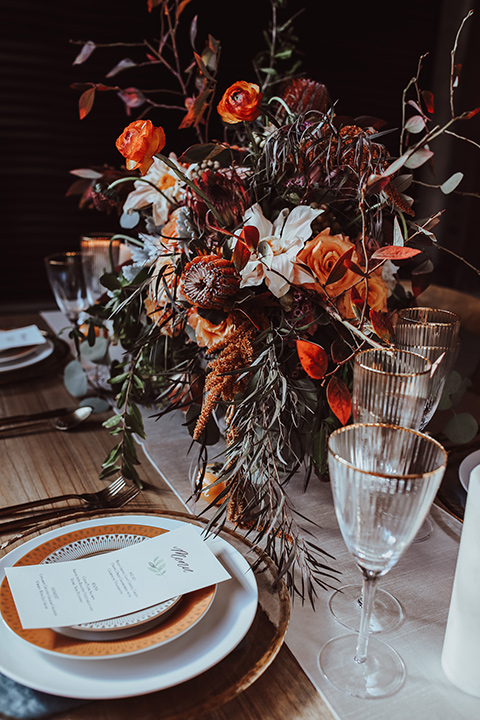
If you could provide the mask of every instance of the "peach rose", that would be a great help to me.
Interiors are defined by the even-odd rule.
[[[225,337],[235,326],[231,314],[227,318],[218,325],[215,325],[200,316],[194,308],[188,314],[188,324],[194,329],[197,343],[200,347],[205,347],[210,348]]]
[[[129,124],[118,138],[116,142],[116,146],[119,151],[126,159],[126,166],[128,170],[132,170],[139,169],[142,174],[145,174],[153,163],[153,156],[162,150],[165,145],[165,133],[161,127],[156,128],[150,120],[138,120]]]
[[[242,81],[237,81],[226,90],[220,102],[217,107],[218,112],[225,123],[234,124],[244,121],[253,121],[258,117],[261,111],[261,104],[263,96],[258,85]]]
[[[343,254],[353,247],[348,237],[341,234],[331,235],[330,228],[326,228],[314,238],[306,242],[304,248],[298,253],[296,261],[308,266],[319,282],[315,282],[297,265],[295,270],[294,283],[328,296],[333,298],[342,294],[358,281],[358,275],[348,269],[341,279],[327,286],[326,294],[322,288],[335,264]]]

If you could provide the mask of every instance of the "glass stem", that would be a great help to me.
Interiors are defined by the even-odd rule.
[[[362,569],[363,577],[363,599],[359,632],[354,660],[358,663],[366,662],[367,657],[367,650],[370,627],[370,621],[373,609],[378,577],[377,574]]]

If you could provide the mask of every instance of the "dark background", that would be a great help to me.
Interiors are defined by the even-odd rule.
[[[48,252],[78,248],[80,235],[91,231],[117,231],[116,216],[78,208],[78,198],[65,195],[74,178],[69,173],[71,169],[107,164],[120,167],[123,160],[115,148],[115,139],[135,116],[128,118],[122,103],[113,92],[98,95],[92,112],[81,122],[78,116],[79,92],[70,88],[72,83],[86,81],[123,85],[150,85],[132,70],[105,82],[105,75],[122,57],[137,57],[135,49],[98,48],[84,65],[71,64],[82,46],[70,44],[70,40],[92,40],[98,43],[131,42],[157,37],[157,10],[148,13],[146,0],[0,0],[4,38],[1,44],[1,190],[2,250],[0,256],[0,310],[27,309],[53,303],[42,262]],[[422,86],[435,92],[437,107],[444,105],[448,116],[448,88],[450,53],[460,21],[472,7],[476,11],[463,32],[457,60],[464,65],[456,102],[459,110],[470,110],[480,105],[480,0],[408,0],[385,3],[326,3],[315,0],[291,0],[284,18],[305,7],[295,24],[306,75],[326,84],[340,114],[378,116],[391,128],[399,128],[402,90],[415,73],[419,57],[427,52]],[[218,101],[225,88],[238,79],[255,81],[251,63],[252,56],[263,48],[262,33],[270,16],[270,0],[243,0],[239,4],[205,0],[191,0],[184,17],[199,15],[198,47],[201,51],[207,32],[222,42],[221,67],[218,78]],[[427,214],[443,207],[447,209],[436,237],[444,244],[480,266],[479,198],[418,192],[419,207]],[[435,150],[435,172],[424,179],[439,184],[459,169],[466,174],[460,190],[480,193],[480,148],[453,138]],[[442,252],[436,259],[436,282],[476,294],[480,292],[478,276]],[[148,116],[167,131],[166,152],[182,150],[196,140],[191,131],[178,131],[179,114],[157,113]],[[480,115],[455,128],[480,143]],[[158,87],[168,81],[159,69],[152,82]],[[395,132],[388,140],[395,152],[399,137]],[[221,138],[221,125],[213,135]]]

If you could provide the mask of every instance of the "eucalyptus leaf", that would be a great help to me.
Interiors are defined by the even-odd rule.
[[[456,444],[465,444],[471,441],[476,435],[478,431],[478,423],[472,415],[468,413],[459,413],[450,418],[446,424],[443,430],[444,433],[450,441]]]
[[[87,362],[98,363],[105,361],[109,347],[109,342],[108,338],[101,337],[97,337],[93,345],[82,343],[80,347],[80,355],[82,359]]]
[[[461,375],[458,371],[454,370],[448,376],[444,387],[443,394],[450,395],[456,392],[460,388],[462,381]]]
[[[78,360],[74,360],[67,364],[64,370],[64,383],[67,390],[73,397],[80,397],[86,395],[88,387],[88,381],[86,373]]]
[[[79,404],[81,406],[91,406],[93,409],[93,413],[101,413],[109,410],[110,406],[108,402],[104,399],[99,397],[88,397],[81,400]]]

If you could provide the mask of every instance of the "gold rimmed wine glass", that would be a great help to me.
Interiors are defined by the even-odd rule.
[[[428,396],[432,366],[429,360],[422,356],[406,350],[385,348],[371,348],[358,353],[354,358],[353,379],[353,418],[355,423],[370,423],[375,422],[392,424],[419,430]],[[341,587],[332,594],[329,601],[329,607],[333,615],[341,624],[350,629],[358,630],[362,604],[362,587],[358,584],[350,584]],[[370,632],[381,632],[390,631],[399,625],[403,618],[403,611],[398,599],[383,589],[377,591],[375,604],[370,617]]]
[[[385,424],[354,424],[338,429],[330,436],[328,446],[330,476],[336,515],[345,544],[363,576],[363,601],[359,633],[346,634],[328,641],[319,654],[319,668],[332,685],[346,693],[360,698],[380,698],[393,694],[402,686],[406,673],[403,661],[393,648],[369,634],[370,618],[373,609],[378,579],[392,569],[412,542],[432,503],[446,468],[447,455],[440,443],[419,431]]]
[[[431,419],[440,401],[445,384],[457,358],[459,347],[459,332],[462,318],[456,313],[448,310],[424,307],[414,307],[400,310],[398,316],[395,328],[395,343],[396,347],[417,352],[428,358],[433,364],[428,397],[419,430],[424,430]],[[433,521],[427,516],[414,541],[419,543],[429,538],[434,529]]]

